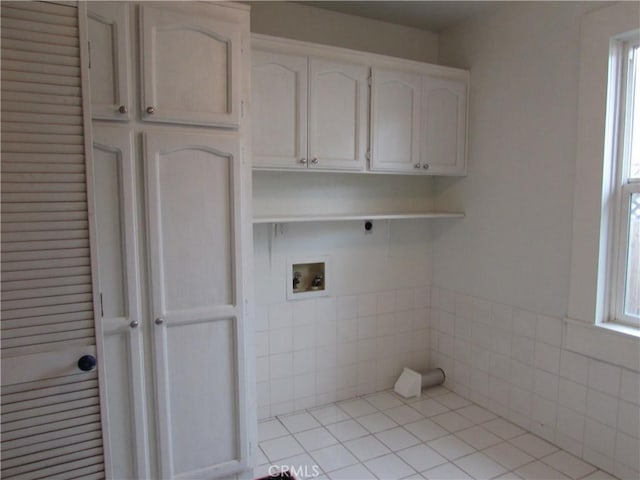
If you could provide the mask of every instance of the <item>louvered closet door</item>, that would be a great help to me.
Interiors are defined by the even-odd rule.
[[[78,13],[75,5],[34,2],[1,2],[2,101],[1,286],[2,299],[0,324],[2,365],[1,472],[2,479],[57,478],[104,478],[104,469],[97,371],[82,372],[77,366],[78,357],[96,354],[86,189]]]

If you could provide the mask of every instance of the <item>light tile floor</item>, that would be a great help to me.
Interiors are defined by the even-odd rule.
[[[422,397],[405,400],[391,391],[378,393],[259,422],[259,439],[258,466],[253,473],[256,478],[273,473],[279,468],[289,468],[298,479],[362,480],[439,479],[455,480],[470,479],[515,479],[536,480],[567,479],[610,480],[615,478],[441,386],[424,391]]]

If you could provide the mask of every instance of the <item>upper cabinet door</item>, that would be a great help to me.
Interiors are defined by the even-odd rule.
[[[266,52],[255,49],[252,53],[252,126],[253,138],[252,144],[254,168],[283,168],[304,169],[307,165],[307,98],[308,66],[307,57]]]
[[[428,173],[436,175],[460,175],[466,173],[466,117],[467,93],[466,82],[459,80],[451,80],[425,77],[423,82],[422,103],[422,127],[423,139],[421,161],[424,170]]]
[[[228,21],[221,21],[203,15],[182,13],[167,9],[142,5],[140,9],[141,16],[142,86],[142,116],[147,121],[201,125],[235,128],[239,127],[240,111],[241,24]]]
[[[129,33],[129,4],[116,2],[88,2],[87,11],[91,61],[90,68],[92,111],[92,117],[96,119],[117,120],[125,121],[130,119],[129,113],[131,108],[130,76],[130,53],[131,47]]]
[[[309,121],[308,155],[310,168],[352,170],[364,170],[366,163],[367,137],[367,93],[368,70],[366,66],[346,64],[311,58],[310,64]]]
[[[373,68],[372,73],[372,105],[371,128],[372,149],[371,156],[371,170],[380,171],[405,172],[416,172],[421,168],[419,159],[420,121],[420,100],[422,85],[422,79],[421,75],[377,68]]]

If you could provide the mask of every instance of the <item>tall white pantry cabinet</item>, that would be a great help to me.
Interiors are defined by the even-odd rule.
[[[250,166],[245,138],[249,127],[242,111],[249,87],[249,8],[238,4],[88,2],[93,129],[93,184],[97,232],[96,239],[104,341],[105,403],[107,410],[107,465],[111,478],[212,478],[249,476],[255,410],[247,358],[250,284],[246,274],[250,258]]]

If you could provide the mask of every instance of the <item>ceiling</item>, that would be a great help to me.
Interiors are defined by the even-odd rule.
[[[304,1],[299,3],[324,9],[388,22],[430,31],[437,33],[447,28],[462,22],[472,16],[495,8],[502,2],[496,1]]]

